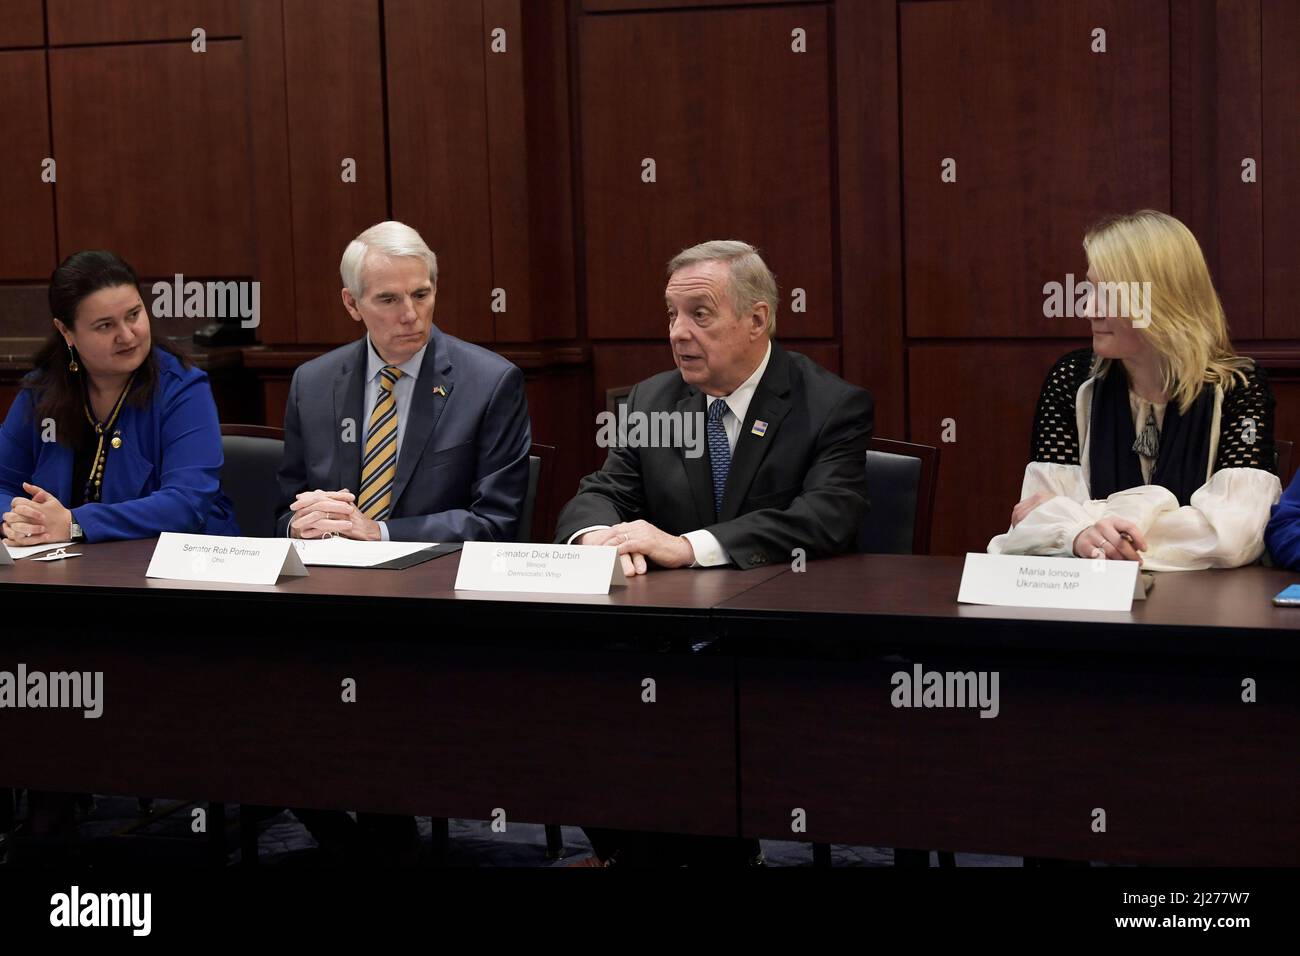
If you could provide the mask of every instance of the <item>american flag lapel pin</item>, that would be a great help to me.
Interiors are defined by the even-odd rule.
[[[761,420],[755,420],[750,433],[759,437],[763,437],[768,427],[768,422]]]
[[[447,397],[447,393],[446,388],[442,385],[437,385],[432,388],[433,393],[442,397]]]

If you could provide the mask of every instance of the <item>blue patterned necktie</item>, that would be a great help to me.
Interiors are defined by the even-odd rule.
[[[731,461],[731,453],[723,420],[730,409],[724,399],[715,399],[708,408],[707,435],[710,457],[716,516],[721,514],[723,498]]]

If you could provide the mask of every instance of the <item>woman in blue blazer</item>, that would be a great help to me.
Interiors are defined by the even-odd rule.
[[[0,498],[4,540],[15,547],[81,539],[87,542],[152,537],[163,531],[238,535],[232,505],[219,486],[223,457],[217,413],[206,373],[193,367],[165,341],[154,341],[134,269],[111,252],[83,251],[68,257],[52,274],[48,297],[56,331],[40,352],[0,430]]]

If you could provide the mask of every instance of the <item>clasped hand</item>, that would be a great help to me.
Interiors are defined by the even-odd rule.
[[[371,541],[382,541],[382,532],[378,523],[363,515],[355,504],[355,495],[346,489],[339,491],[317,490],[299,493],[290,505],[290,509],[293,514],[290,525],[290,536],[307,539],[314,539],[337,535],[356,540]]]
[[[695,560],[693,547],[685,537],[668,534],[645,520],[638,520],[588,532],[575,543],[585,545],[617,546],[624,573],[628,577],[646,573],[648,560],[666,568],[690,566]]]
[[[72,514],[54,496],[38,486],[24,482],[23,488],[31,498],[17,497],[12,499],[10,510],[3,514],[3,536],[6,543],[22,547],[69,541],[71,536]]]

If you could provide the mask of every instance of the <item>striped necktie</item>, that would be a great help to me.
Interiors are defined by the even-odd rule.
[[[730,446],[723,421],[730,408],[724,399],[716,399],[709,405],[706,429],[712,476],[716,514],[721,515],[724,493],[731,462]]]
[[[380,374],[380,392],[369,421],[362,465],[362,481],[358,493],[359,509],[364,516],[376,521],[383,521],[390,513],[393,485],[396,473],[397,451],[397,412],[393,388],[403,372],[395,366],[389,365],[382,368]]]

